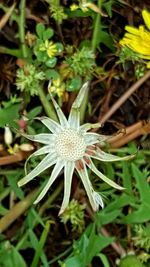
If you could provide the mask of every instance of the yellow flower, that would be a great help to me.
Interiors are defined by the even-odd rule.
[[[60,79],[55,79],[57,80],[53,80],[52,85],[50,88],[50,90],[53,94],[53,92],[57,94],[59,96],[57,97],[62,97],[65,90],[65,86],[64,83],[62,83]]]
[[[42,51],[46,51],[49,57],[51,58],[55,56],[57,52],[56,44],[54,44],[51,40],[50,43],[47,39],[44,44],[45,45],[41,45],[39,50]]]
[[[70,7],[71,11],[74,11],[78,9],[79,8],[84,12],[88,12],[89,10],[90,9],[97,13],[101,14],[103,16],[107,16],[102,10],[93,3],[89,2],[88,2],[85,0],[81,0],[79,4],[80,5],[72,4]]]
[[[70,6],[70,10],[73,11],[77,10],[79,7],[78,5],[74,4],[73,4]]]
[[[134,51],[138,53],[140,58],[150,60],[150,14],[147,10],[143,10],[142,13],[143,21],[144,19],[145,26],[141,25],[137,28],[130,26],[126,26],[125,29],[127,32],[124,36],[120,43],[123,46],[127,46]],[[150,62],[147,63],[147,68],[150,68]]]
[[[19,145],[18,144],[14,144],[14,146],[9,145],[7,151],[8,149],[9,154],[13,155],[17,152],[19,151]]]

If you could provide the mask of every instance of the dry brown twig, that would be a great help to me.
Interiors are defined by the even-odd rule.
[[[8,155],[0,157],[0,166],[12,164],[23,160],[27,158],[31,153],[32,152],[26,152],[19,150],[21,151],[19,151],[12,155]]]
[[[16,3],[14,3],[3,16],[0,21],[0,30],[2,30],[2,29],[6,24],[10,17],[16,5]]]
[[[109,143],[111,144],[111,147],[116,148],[118,148],[124,145],[142,135],[144,135],[150,133],[150,121],[146,122],[142,121],[139,122],[134,124],[124,129],[118,134],[109,139],[108,142]]]
[[[33,202],[37,193],[37,189],[34,190],[30,192],[25,198],[12,207],[13,208],[9,210],[7,214],[0,219],[0,233],[1,233],[7,229],[17,218],[25,212]]]
[[[123,103],[143,84],[149,77],[150,79],[150,70],[148,71],[147,72],[147,73],[134,84],[115,102],[106,114],[105,113],[99,121],[99,123],[103,124],[115,113],[118,108],[120,108]]]

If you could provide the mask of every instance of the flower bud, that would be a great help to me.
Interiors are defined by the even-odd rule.
[[[9,146],[13,141],[13,137],[12,132],[11,132],[9,127],[6,126],[4,130],[4,140],[5,144]]]
[[[32,145],[28,143],[24,143],[19,146],[19,147],[22,151],[26,151],[26,152],[34,150],[34,149],[33,145]]]

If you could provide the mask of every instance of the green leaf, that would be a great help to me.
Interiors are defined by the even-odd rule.
[[[19,267],[19,266],[23,267],[27,267],[27,266],[23,258],[19,252],[18,252],[16,248],[11,245],[9,241],[4,241],[4,242],[0,244],[0,266],[3,267]]]
[[[115,51],[114,43],[112,38],[110,34],[109,34],[105,31],[101,29],[100,28],[99,33],[97,40],[97,46],[103,44],[106,46],[113,52]]]
[[[65,261],[64,266],[67,267],[82,267],[82,264],[79,256],[74,256],[69,258]]]
[[[113,221],[114,221],[114,219],[120,215],[121,211],[120,209],[112,210],[109,211],[109,212],[105,209],[104,209],[100,211],[96,214],[96,222],[97,222],[99,226],[105,225]]]
[[[127,255],[126,257],[122,258],[120,262],[119,267],[134,267],[132,266],[137,267],[142,267],[146,266],[142,264],[138,258],[134,255]]]
[[[28,225],[30,229],[33,229],[37,223],[41,224],[44,228],[44,224],[41,217],[40,216],[36,211],[35,209],[31,207],[28,212],[27,219],[26,217]]]
[[[109,0],[108,2],[104,3],[103,2],[103,6],[107,12],[110,18],[112,18],[112,6],[114,2],[114,0]]]
[[[114,238],[112,237],[106,237],[101,235],[101,234],[98,235],[94,232],[96,231],[95,226],[95,224],[89,226],[91,226],[91,232],[90,232],[88,245],[85,252],[84,257],[85,262],[85,266],[88,266],[91,262],[94,256],[96,256],[99,252],[110,244],[114,241]],[[82,256],[81,259],[82,261]]]
[[[97,255],[101,260],[104,266],[105,267],[110,267],[110,265],[106,256],[102,253],[101,253]]]
[[[77,91],[81,86],[81,81],[80,77],[78,78],[72,79],[70,83],[69,84],[68,86],[67,84],[67,91],[72,92],[73,91]]]
[[[7,125],[16,127],[15,119],[16,121],[19,117],[19,114],[20,104],[13,104],[9,106],[4,108],[0,108],[0,127],[3,127]]]
[[[55,43],[57,50],[58,53],[61,53],[63,51],[64,47],[62,44],[63,43],[57,43],[59,42]]]
[[[124,223],[145,223],[150,220],[150,202],[149,198],[150,194],[150,187],[147,181],[147,179],[148,173],[143,171],[142,173],[134,163],[133,162],[131,166],[132,168],[132,172],[134,177],[136,181],[136,185],[140,195],[140,199],[138,194],[137,204],[138,203],[139,203],[134,209],[132,213],[124,217],[123,218]]]
[[[142,203],[149,204],[150,198],[150,187],[147,181],[148,173],[146,170],[145,172],[143,171],[141,172],[137,166],[136,166],[133,162],[131,166],[132,168],[132,172],[135,179],[136,179],[137,187],[139,189],[140,197]]]
[[[36,32],[40,39],[43,39],[43,34],[45,30],[45,28],[44,24],[40,23],[36,25]]]
[[[122,175],[121,175],[123,179],[123,185],[126,189],[129,194],[130,191],[130,194],[133,194],[132,189],[132,178],[129,166],[130,163],[128,162],[122,162],[122,168],[123,166]]]
[[[36,249],[34,257],[32,262],[31,267],[37,267],[39,262],[39,260],[43,251],[43,248],[47,238],[49,232],[50,226],[50,221],[47,221],[45,225],[45,227],[42,233]]]
[[[70,267],[82,267],[89,266],[94,256],[97,256],[100,251],[104,248],[106,247],[114,241],[114,238],[112,237],[105,237],[100,234],[97,234],[95,224],[90,224],[88,228],[87,228],[85,232],[81,237],[79,241],[75,241],[74,245],[74,249],[71,255],[65,261],[65,266]]]
[[[12,190],[14,191],[16,195],[19,199],[23,199],[24,195],[24,194],[22,189],[18,187],[17,182],[22,174],[22,170],[16,170],[16,171],[9,174],[6,174],[6,177]]]
[[[35,118],[35,117],[41,113],[42,109],[42,107],[40,106],[38,106],[34,108],[28,112],[28,119],[30,119],[30,120]]]
[[[84,12],[80,9],[74,10],[76,11],[71,11],[70,9],[66,9],[66,13],[68,16],[68,17],[72,18],[76,17],[74,18],[79,17],[88,17],[93,13],[91,12],[93,11],[89,10],[86,12]]]
[[[37,248],[38,250],[39,243],[38,239],[34,232],[33,232],[30,228],[28,232],[29,234],[30,241],[32,245],[32,246],[36,252]],[[49,266],[47,260],[46,256],[44,252],[41,252],[41,253],[40,257],[42,262],[44,266],[44,267],[48,267]]]
[[[129,205],[134,205],[135,201],[134,196],[131,196],[126,193],[125,191],[120,197],[117,195],[118,196],[105,207],[105,212],[108,212],[122,208]]]
[[[37,60],[41,62],[45,62],[47,60],[48,56],[46,52],[44,51],[45,52],[41,51],[38,51],[36,55],[37,56]]]
[[[52,79],[56,80],[60,78],[60,77],[59,73],[55,70],[51,69],[53,70],[48,70],[50,69],[46,70],[45,75],[46,75],[46,79],[49,79],[47,80]]]
[[[55,57],[51,57],[53,58],[50,58],[45,62],[46,66],[51,68],[55,67],[55,66],[57,62],[57,58]]]
[[[50,39],[54,34],[54,33],[53,29],[50,28],[46,29],[43,33],[43,39],[44,41]]]

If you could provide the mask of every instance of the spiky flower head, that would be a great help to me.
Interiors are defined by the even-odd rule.
[[[40,174],[45,170],[54,165],[54,167],[50,175],[50,177],[47,183],[37,198],[34,203],[38,203],[45,195],[56,179],[62,169],[64,169],[64,195],[62,205],[59,214],[63,213],[69,203],[73,173],[75,169],[81,179],[89,199],[91,205],[94,211],[98,210],[99,206],[103,207],[104,206],[102,198],[98,193],[94,191],[93,187],[89,178],[87,168],[89,168],[105,182],[117,189],[124,189],[122,187],[102,174],[95,166],[92,159],[97,159],[103,162],[109,162],[121,160],[128,160],[132,156],[127,156],[122,158],[103,152],[97,144],[104,142],[108,137],[106,136],[91,132],[87,132],[91,129],[100,127],[99,123],[97,124],[92,124],[88,123],[80,126],[80,107],[88,88],[88,81],[82,87],[72,106],[69,117],[67,120],[56,101],[52,98],[53,103],[57,113],[60,123],[58,123],[49,118],[45,117],[37,118],[48,128],[51,133],[45,134],[43,133],[35,135],[23,135],[30,140],[44,144],[44,146],[32,154],[28,159],[28,160],[32,157],[46,154],[43,160],[29,173],[22,179],[18,183],[19,186],[26,184]]]

